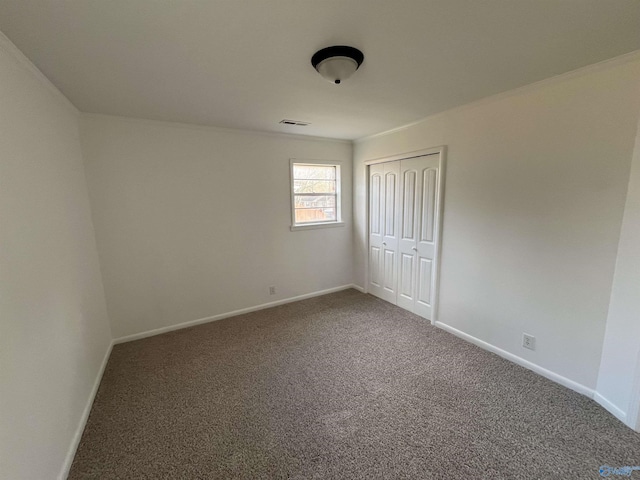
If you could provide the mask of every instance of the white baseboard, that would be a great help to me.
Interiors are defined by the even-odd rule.
[[[114,344],[118,344],[136,340],[194,326],[248,313],[302,300],[353,288],[357,290],[362,288],[353,284],[349,284],[288,298],[253,306],[199,319],[159,328],[126,336],[120,337],[114,340]]]
[[[434,325],[456,336],[487,350],[543,376],[555,382],[590,398],[594,398],[595,392],[594,390],[531,362],[479,339],[441,322],[437,321]]]
[[[606,398],[596,391],[594,395],[593,399],[604,408],[621,421],[627,425],[627,414],[621,409],[614,404]]]
[[[64,480],[67,478],[74,458],[82,436],[96,395],[99,387],[107,364],[114,344],[112,340],[108,347],[90,393],[70,446],[61,471],[58,477],[59,480]]]
[[[365,288],[358,285],[354,284],[353,283],[350,287],[359,291],[362,293],[366,293]]]

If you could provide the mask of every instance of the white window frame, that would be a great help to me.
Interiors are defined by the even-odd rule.
[[[328,228],[344,226],[342,219],[342,197],[341,176],[342,162],[326,160],[314,160],[290,159],[290,185],[291,207],[291,231],[306,230],[324,228]],[[298,224],[295,220],[295,205],[294,182],[294,165],[311,166],[331,166],[336,167],[336,220],[332,221],[309,223],[304,223]]]

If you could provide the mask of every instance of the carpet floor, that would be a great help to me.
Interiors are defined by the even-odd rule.
[[[640,435],[629,429],[593,401],[439,329],[419,317],[369,295],[348,290],[115,346],[109,361],[71,470],[70,479],[503,479],[596,479],[601,465],[616,467],[640,465]]]

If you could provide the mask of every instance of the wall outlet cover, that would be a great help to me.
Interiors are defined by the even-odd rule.
[[[522,341],[522,345],[523,347],[531,350],[535,350],[536,342],[536,340],[534,336],[524,333],[523,334]]]

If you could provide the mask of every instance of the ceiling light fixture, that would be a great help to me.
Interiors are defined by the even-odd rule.
[[[313,55],[311,61],[313,66],[323,78],[335,84],[339,84],[351,76],[357,70],[364,60],[364,56],[362,52],[354,47],[346,46],[332,46],[320,50]]]

